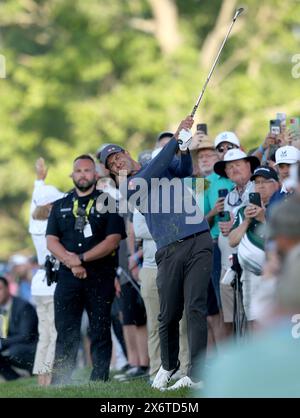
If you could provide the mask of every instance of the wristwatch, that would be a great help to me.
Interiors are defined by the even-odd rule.
[[[80,253],[79,255],[78,253],[78,256],[82,264],[84,261],[84,253]]]

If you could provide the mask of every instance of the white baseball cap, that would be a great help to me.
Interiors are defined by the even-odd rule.
[[[9,258],[8,263],[12,266],[17,266],[27,264],[29,258],[22,254],[14,254]]]
[[[239,147],[240,147],[240,142],[238,138],[235,134],[235,133],[229,131],[225,131],[217,135],[215,139],[214,144],[215,148],[217,148],[220,143],[224,142],[228,142]]]
[[[223,177],[227,177],[227,175],[225,171],[226,163],[229,162],[244,159],[250,162],[251,168],[251,170],[252,174],[256,168],[260,165],[260,162],[258,158],[254,156],[248,156],[245,152],[238,148],[234,149],[232,149],[227,151],[224,156],[224,160],[216,162],[214,166],[214,170],[215,172]]]
[[[52,203],[61,198],[64,196],[64,193],[60,192],[57,188],[51,185],[45,185],[41,186],[37,189],[34,197],[34,201],[37,206],[43,206]]]
[[[288,164],[292,164],[297,163],[300,159],[300,155],[299,151],[296,147],[287,145],[282,147],[278,148],[275,154],[276,165],[283,163]]]

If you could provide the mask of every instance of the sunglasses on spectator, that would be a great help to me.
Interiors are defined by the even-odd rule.
[[[219,152],[222,153],[224,152],[232,149],[236,147],[233,145],[221,145],[223,146],[219,146],[215,149]]]

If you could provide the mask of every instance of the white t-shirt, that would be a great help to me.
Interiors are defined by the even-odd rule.
[[[255,188],[254,182],[249,181],[246,186],[245,189],[241,195],[239,195],[237,189],[235,188],[230,192],[227,195],[224,202],[224,211],[229,211],[235,218],[240,207],[247,206],[249,202],[249,193],[254,192]],[[223,272],[230,268],[231,264],[228,257],[232,254],[237,253],[237,247],[232,248],[229,244],[228,236],[224,237],[220,231],[218,240],[218,244],[221,252],[221,265]]]
[[[41,234],[45,235],[46,232],[47,222],[46,220],[35,220],[31,217],[36,207],[35,201],[36,197],[36,196],[39,192],[39,188],[44,185],[44,181],[42,180],[35,180],[30,209],[29,229],[29,233],[31,234],[35,234],[39,235]]]
[[[45,235],[47,226],[47,220],[35,220],[31,217],[36,207],[35,201],[35,197],[39,192],[39,188],[44,185],[44,180],[35,180],[31,203],[30,212],[29,231],[31,234],[32,238],[35,248],[38,260],[38,264],[42,266],[44,265],[46,256],[50,254],[47,248],[46,239]],[[54,283],[50,286],[47,285],[46,277],[44,269],[38,269],[32,279],[31,284],[31,292],[32,296],[52,296],[55,290],[56,284]]]
[[[157,268],[155,258],[155,254],[157,250],[156,244],[153,239],[150,233],[144,216],[140,212],[136,210],[133,216],[133,226],[136,238],[143,239],[143,268]]]

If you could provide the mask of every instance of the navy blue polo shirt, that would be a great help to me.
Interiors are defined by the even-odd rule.
[[[204,218],[204,214],[200,214],[200,210],[195,199],[192,198],[194,212],[189,212],[183,203],[185,186],[184,178],[192,175],[192,160],[189,152],[185,154],[181,154],[180,158],[175,155],[178,149],[178,144],[175,138],[172,138],[156,157],[138,171],[134,176],[128,177],[127,181],[120,185],[120,193],[129,200],[137,192],[138,179],[143,179],[147,182],[148,188],[141,195],[141,200],[144,200],[144,211],[140,210],[143,214],[150,232],[156,244],[158,249],[196,233],[209,230],[209,226],[207,222]],[[170,187],[170,192],[168,196],[161,194],[161,188],[153,186],[153,179],[157,180],[166,179],[166,181],[170,181],[175,178],[180,179],[182,184],[181,195],[177,195],[173,187]],[[153,211],[152,205],[154,199],[158,205],[157,211]],[[181,211],[177,211],[176,206],[182,202]],[[189,219],[194,218],[197,223],[189,223]],[[164,210],[164,204],[169,204],[168,211]]]

